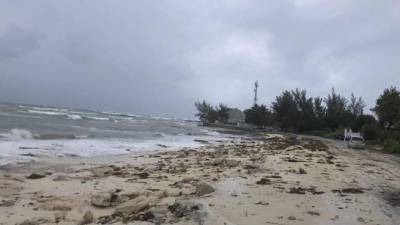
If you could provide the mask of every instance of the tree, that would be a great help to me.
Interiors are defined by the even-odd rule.
[[[350,102],[348,106],[348,111],[355,117],[357,117],[363,115],[364,109],[366,105],[364,101],[361,97],[357,98],[355,97],[353,93],[351,95]]]
[[[335,92],[336,91],[332,88],[331,94],[329,94],[327,98],[323,99],[326,105],[326,118],[325,122],[327,127],[333,130],[335,130],[340,126],[348,126],[351,120],[351,114],[348,110],[347,105],[348,100]]]
[[[200,121],[204,123],[202,124],[209,123],[214,123],[218,118],[218,114],[215,108],[203,100],[203,102],[197,102],[196,101],[195,106],[198,112],[195,116],[199,117]]]
[[[315,129],[320,130],[322,130],[324,127],[324,122],[326,118],[326,108],[322,105],[323,101],[324,100],[320,97],[316,97],[315,99],[314,97],[314,105],[315,123]]]
[[[371,115],[361,115],[357,117],[352,121],[350,126],[353,131],[361,131],[362,127],[367,124],[373,124],[377,123],[376,118]]]
[[[297,122],[295,126],[296,129],[301,132],[306,131],[313,130],[315,127],[316,118],[314,113],[314,109],[313,98],[308,98],[305,90],[299,91],[301,90],[297,89],[293,91],[291,91],[291,92],[297,107],[297,114],[299,114],[295,117],[298,118]]]
[[[275,102],[272,103],[272,108],[274,116],[275,121],[277,122],[279,127],[283,129],[295,129],[297,123],[299,119],[299,115],[296,102],[291,92],[289,91],[285,91],[279,96],[277,96]]]
[[[377,115],[381,124],[386,123],[388,123],[388,127],[391,128],[393,124],[394,124],[398,121],[400,121],[400,92],[394,87],[390,87],[392,88],[385,89],[383,94],[376,100],[376,105],[373,110]]]
[[[246,123],[252,124],[257,126],[259,127],[263,127],[267,126],[271,124],[271,113],[265,105],[259,105],[255,104],[252,108],[244,110]]]
[[[229,109],[230,111],[229,107],[221,103],[219,104],[219,108],[217,108],[217,117],[218,121],[225,123],[228,121],[229,117]]]
[[[276,97],[276,101],[272,103],[272,107],[275,118],[279,126],[283,129],[295,130],[300,132],[314,130],[317,126],[317,117],[315,112],[314,101],[313,97],[307,97],[306,91],[302,90],[296,89],[291,91],[284,91],[281,95]],[[317,101],[319,113],[323,114],[323,108],[321,104],[322,100],[318,99]]]
[[[365,140],[377,140],[381,137],[382,133],[382,129],[380,125],[379,124],[375,122],[376,123],[371,123],[363,125],[361,129],[361,132]]]

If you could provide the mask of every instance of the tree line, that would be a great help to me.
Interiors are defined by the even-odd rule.
[[[244,110],[246,123],[252,124],[261,128],[268,127],[279,128],[280,130],[298,133],[306,133],[324,136],[333,136],[343,132],[343,128],[350,128],[354,131],[362,133],[367,140],[384,141],[390,140],[392,146],[397,144],[393,141],[397,141],[398,147],[400,152],[400,93],[394,86],[386,89],[378,98],[374,107],[371,109],[376,116],[366,113],[365,110],[366,105],[363,99],[352,94],[349,99],[338,93],[332,88],[331,92],[325,97],[312,97],[308,95],[306,90],[285,90],[280,95],[275,98],[270,107],[262,104],[257,104],[248,109]],[[197,116],[204,122],[213,123],[217,121],[224,122],[228,121],[228,115],[229,107],[223,104],[214,107],[204,101],[195,103],[198,112]]]

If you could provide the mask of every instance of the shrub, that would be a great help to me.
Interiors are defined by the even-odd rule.
[[[386,131],[383,136],[385,140],[388,139],[392,139],[396,140],[400,142],[400,131],[396,131],[391,130],[387,131]]]
[[[400,142],[394,139],[386,139],[384,142],[384,146],[383,150],[390,153],[400,153]]]
[[[371,124],[366,124],[361,128],[361,132],[365,140],[376,140],[380,138],[382,134],[382,129],[378,123],[369,123]]]

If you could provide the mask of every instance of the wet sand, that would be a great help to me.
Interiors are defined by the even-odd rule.
[[[366,150],[352,150],[338,147],[334,142],[307,138],[298,138],[276,135],[272,135],[267,138],[244,139],[241,143],[226,143],[212,144],[196,149],[185,149],[174,151],[133,154],[118,156],[83,158],[78,157],[44,158],[37,162],[21,164],[0,168],[0,224],[19,224],[23,225],[44,224],[219,224],[255,225],[260,224],[295,224],[302,225],[325,224],[400,224],[400,161],[397,157]]]

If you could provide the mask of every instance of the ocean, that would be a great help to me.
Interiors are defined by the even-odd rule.
[[[102,112],[89,110],[18,104],[10,104],[0,104],[0,165],[35,160],[40,156],[80,156],[84,157],[101,155],[122,154],[133,152],[176,149],[186,147],[197,147],[205,144],[197,140],[205,140],[211,142],[215,142],[232,138],[227,135],[198,126],[196,122],[179,119],[139,115],[106,111]]]

